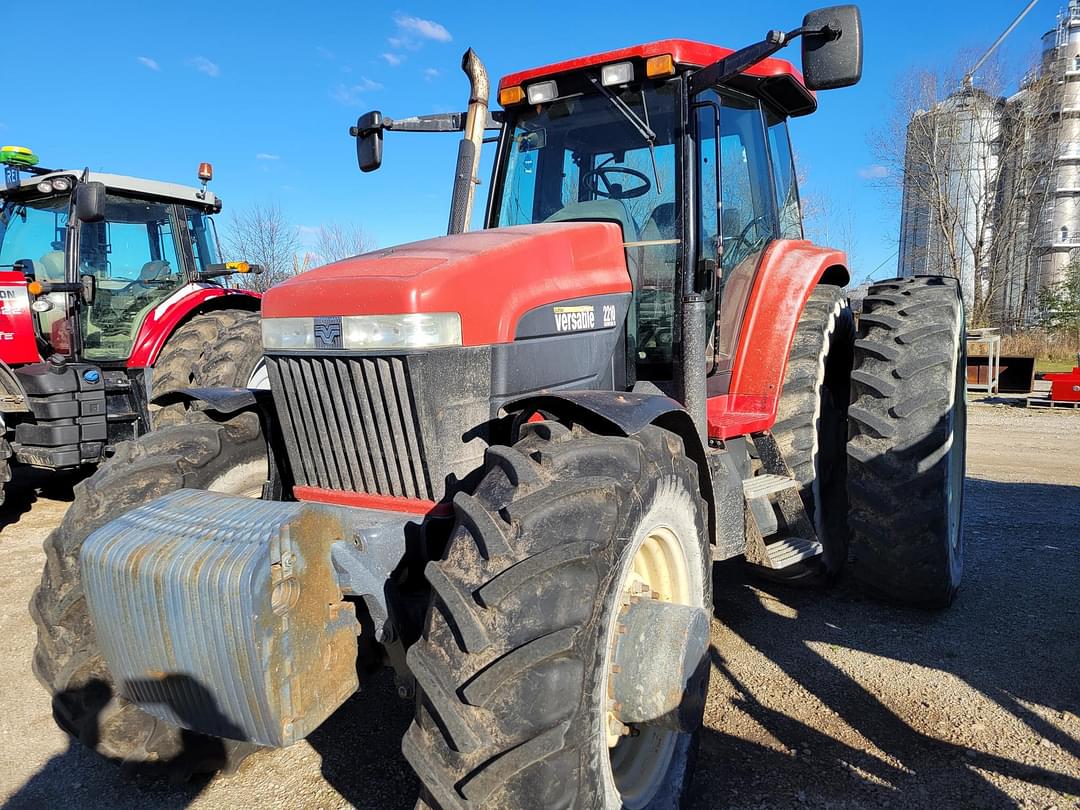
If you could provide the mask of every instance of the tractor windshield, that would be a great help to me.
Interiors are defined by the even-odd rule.
[[[124,359],[129,355],[143,321],[153,309],[188,281],[185,246],[179,237],[194,232],[194,224],[181,218],[181,208],[172,204],[108,195],[105,221],[80,224],[79,275],[93,275],[97,283],[94,303],[80,310],[80,316],[85,354],[88,359],[103,361]],[[204,240],[205,250],[210,251],[208,240]]]
[[[610,89],[656,136],[653,148],[638,126],[609,97],[594,91],[562,98],[538,108],[534,106],[515,111],[508,122],[512,138],[501,172],[492,210],[494,227],[578,220],[613,221],[622,227],[628,265],[634,281],[635,303],[629,335],[636,340],[639,377],[662,378],[670,367],[676,267],[680,241],[678,194],[680,185],[675,142],[679,82]]]

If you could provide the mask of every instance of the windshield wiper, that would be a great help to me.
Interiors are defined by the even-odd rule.
[[[594,75],[588,75],[588,79],[601,94],[607,98],[624,117],[638,131],[648,144],[657,192],[662,195],[663,189],[659,176],[655,151],[657,136],[648,123],[648,110],[643,89],[641,93],[642,105],[647,120],[642,120],[623,100],[611,92]]]

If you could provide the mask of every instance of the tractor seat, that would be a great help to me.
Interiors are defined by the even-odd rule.
[[[172,269],[169,263],[163,260],[156,260],[145,263],[141,269],[139,275],[139,282],[165,281],[169,280],[172,275]]]
[[[675,265],[679,245],[675,243],[643,246],[645,253],[642,282],[643,286],[670,289],[674,282]],[[676,216],[676,207],[674,203],[661,203],[649,214],[641,231],[640,241],[645,242],[671,241],[678,238]]]
[[[571,202],[547,218],[544,222],[587,221],[607,221],[616,222],[622,226],[624,242],[638,241],[638,231],[632,215],[623,201],[602,199],[580,202]]]

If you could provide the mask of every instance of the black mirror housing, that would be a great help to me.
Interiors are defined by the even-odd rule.
[[[91,223],[103,221],[105,217],[106,189],[103,183],[97,182],[85,182],[77,185],[75,192],[75,209],[76,217],[82,222]]]
[[[861,79],[863,58],[861,13],[856,5],[839,5],[812,11],[806,15],[803,22],[802,51],[802,68],[805,86],[812,91],[840,88],[856,84]]]
[[[26,258],[15,260],[13,267],[14,270],[22,272],[24,276],[28,281],[32,281],[36,280],[36,268],[33,260]]]
[[[383,117],[380,111],[371,111],[358,118],[354,131],[357,141],[356,145],[358,165],[362,172],[371,172],[377,170],[382,165],[383,141]]]

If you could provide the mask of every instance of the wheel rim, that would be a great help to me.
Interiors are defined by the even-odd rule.
[[[615,662],[617,608],[613,613],[604,673],[605,694],[609,699],[601,721],[607,737],[609,774],[624,807],[633,809],[646,806],[658,791],[671,764],[679,734],[663,728],[654,728],[646,724],[632,728],[623,726],[615,713],[610,683],[612,668]],[[624,572],[620,586],[622,605],[632,596],[647,594],[658,600],[695,607],[687,554],[675,531],[666,526],[657,526],[647,533],[636,549],[629,566]],[[618,732],[620,727],[631,733]]]
[[[217,477],[205,488],[209,491],[257,499],[261,497],[263,492],[263,485],[267,478],[268,465],[265,459],[256,459],[236,465]]]

